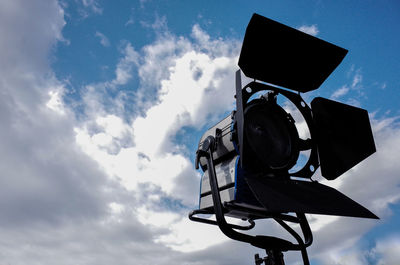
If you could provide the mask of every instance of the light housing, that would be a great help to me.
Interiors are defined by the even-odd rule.
[[[327,186],[310,180],[320,164],[322,176],[331,181],[376,151],[366,110],[322,98],[316,98],[311,102],[312,109],[305,103],[299,94],[255,81],[243,87],[237,87],[237,92],[241,94],[242,102],[246,102],[230,115],[208,130],[202,137],[199,143],[199,150],[208,136],[215,137],[215,149],[213,153],[216,174],[222,201],[230,204],[231,208],[227,211],[227,215],[239,218],[251,216],[255,210],[265,210],[270,213],[285,213],[294,212],[370,218],[378,218],[375,214],[338,191]],[[277,104],[277,95],[284,96],[295,105],[303,116],[309,129],[311,138],[306,139],[300,138],[291,115]],[[211,190],[209,183],[209,171],[206,165],[207,161],[204,157],[199,160],[204,171],[200,195],[200,209],[212,209],[213,205]],[[302,168],[291,170],[296,164],[301,150],[309,150],[310,155]],[[250,100],[252,96],[261,91],[270,91],[257,99]],[[243,114],[243,122],[239,125],[239,114]],[[341,149],[346,153],[341,156]],[[240,77],[239,71],[236,78]],[[240,206],[238,210],[235,206]]]
[[[312,100],[310,108],[298,93],[278,87],[282,86],[298,92],[304,92],[317,89],[343,59],[347,50],[254,13],[246,30],[238,63],[245,75],[271,84],[254,81],[242,87],[240,70],[236,74],[236,110],[204,133],[197,148],[201,149],[204,141],[210,136],[215,137],[215,148],[213,148],[213,160],[223,202],[244,205],[243,211],[227,211],[240,219],[248,214],[246,209],[262,207],[273,212],[294,212],[328,214],[372,218],[378,218],[374,214],[344,195],[321,184],[316,185],[305,182],[298,182],[300,178],[309,181],[320,165],[322,176],[329,180],[335,179],[376,151],[367,111],[359,108],[319,97]],[[307,124],[310,134],[310,139],[300,139],[293,118],[277,102],[277,96],[283,96],[297,107]],[[211,209],[213,204],[208,179],[207,157],[198,156],[198,163],[204,171],[200,195],[200,209]],[[300,151],[309,150],[310,155],[302,168],[292,171],[297,162]],[[272,207],[271,203],[274,199],[270,196],[276,192],[285,198]],[[315,198],[304,199],[302,208],[298,203],[307,191]],[[254,95],[263,91],[268,92],[259,98],[253,99]],[[271,186],[277,187],[274,192],[262,193]],[[282,185],[273,184],[277,178]],[[336,200],[336,207],[332,205]]]

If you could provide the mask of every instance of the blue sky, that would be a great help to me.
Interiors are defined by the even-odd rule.
[[[400,18],[400,4],[396,1],[202,1],[160,1],[38,0],[32,1],[8,0],[0,2],[0,137],[0,233],[0,263],[9,264],[231,264],[252,264],[254,253],[262,251],[242,243],[229,240],[216,228],[188,221],[187,213],[197,206],[200,173],[194,169],[193,159],[197,143],[204,130],[222,118],[234,108],[234,74],[245,30],[251,16],[255,12],[348,49],[349,53],[340,65],[319,89],[303,95],[308,103],[316,96],[322,96],[368,109],[378,152],[336,180],[323,183],[338,189],[365,206],[382,218],[378,221],[344,217],[308,216],[314,235],[314,244],[308,249],[312,264],[397,264],[400,257],[400,185],[398,155],[400,148],[399,106]],[[257,226],[257,232],[285,236],[276,225],[268,221]],[[300,253],[286,255],[286,264],[299,264]]]

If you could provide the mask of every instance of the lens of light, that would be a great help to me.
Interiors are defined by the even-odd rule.
[[[262,100],[248,106],[245,111],[245,123],[244,128],[246,140],[254,156],[264,165],[272,169],[283,169],[292,167],[296,161],[299,154],[298,146],[298,134],[294,123],[289,117],[287,113],[279,106],[274,103]]]

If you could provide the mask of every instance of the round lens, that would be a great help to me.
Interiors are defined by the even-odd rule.
[[[250,148],[258,159],[272,169],[282,169],[293,165],[293,160],[297,158],[298,154],[297,145],[298,133],[292,121],[288,118],[288,114],[279,106],[274,103],[262,102],[264,103],[251,105],[245,112],[245,136]]]

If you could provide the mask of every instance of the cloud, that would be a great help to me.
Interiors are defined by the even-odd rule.
[[[0,119],[2,124],[0,149],[1,171],[1,210],[3,214],[0,219],[2,229],[11,229],[3,234],[3,238],[10,240],[10,244],[18,244],[18,240],[11,237],[16,230],[24,230],[34,226],[57,227],[65,221],[91,220],[99,218],[105,214],[104,204],[106,195],[103,191],[106,177],[91,159],[81,152],[76,144],[73,128],[74,120],[69,110],[64,108],[61,97],[64,90],[63,83],[57,80],[49,67],[49,53],[57,41],[62,41],[61,31],[64,25],[63,12],[56,2],[52,1],[30,4],[23,1],[15,1],[2,5],[0,31],[8,37],[1,40],[1,50],[0,55],[2,62],[0,69],[1,75],[0,90],[2,95],[0,99]],[[24,39],[19,38],[23,33]]]
[[[0,231],[2,235],[0,242],[0,258],[3,264],[94,264],[109,263],[129,264],[133,260],[131,255],[144,256],[140,264],[150,264],[155,262],[153,251],[167,252],[167,248],[153,243],[151,236],[160,232],[150,230],[139,222],[129,207],[124,211],[112,211],[109,205],[121,204],[126,206],[136,203],[136,197],[126,192],[118,183],[110,181],[107,176],[92,159],[82,152],[76,143],[73,128],[77,122],[71,110],[62,103],[61,96],[65,89],[64,84],[55,77],[51,70],[49,60],[50,53],[57,41],[62,41],[61,31],[65,24],[62,10],[56,1],[27,2],[23,1],[13,1],[0,3],[0,32],[8,37],[0,40],[0,57],[2,62],[0,68],[0,119],[1,123],[0,140],[0,209],[2,213],[0,217]],[[107,116],[98,123],[108,133],[114,137],[120,137],[119,130],[115,129],[113,124],[118,122]]]
[[[314,25],[303,25],[297,28],[299,30],[303,32],[313,36],[317,36],[319,32],[318,27],[317,29],[317,25],[313,24]]]
[[[334,92],[331,96],[332,99],[337,99],[345,95],[349,92],[350,88],[345,85],[343,86]]]
[[[361,264],[393,265],[397,264],[400,257],[399,253],[400,249],[399,235],[393,235],[393,236],[381,238],[376,242],[371,247],[367,249],[356,246],[351,247],[345,251],[341,252],[332,251],[330,254],[325,256],[322,264],[327,265],[355,264]]]
[[[378,260],[376,264],[381,265],[385,264],[386,265],[393,265],[397,264],[400,259],[400,244],[399,235],[393,235],[393,236],[379,240],[376,244],[376,245],[372,250],[370,255],[374,257]]]
[[[102,33],[98,31],[96,31],[95,36],[99,38],[100,40],[100,44],[105,47],[109,47],[110,46],[110,42],[108,38]]]
[[[1,75],[0,120],[2,124],[0,148],[0,208],[2,212],[0,219],[0,259],[7,264],[100,264],[147,264],[244,264],[253,258],[250,253],[261,252],[246,244],[228,240],[217,228],[192,222],[187,219],[187,212],[196,206],[200,174],[195,170],[189,154],[194,148],[181,143],[178,135],[188,127],[197,134],[234,107],[234,79],[240,42],[213,38],[195,24],[190,37],[176,36],[168,32],[158,35],[155,41],[138,50],[128,41],[121,45],[121,57],[115,66],[115,77],[103,83],[88,84],[81,88],[80,105],[83,111],[77,112],[64,102],[65,84],[54,75],[48,61],[55,44],[64,40],[61,33],[65,24],[63,10],[56,1],[47,0],[38,4],[24,1],[0,2],[0,31],[7,37],[0,40]],[[391,215],[388,204],[398,202],[399,184],[395,176],[399,170],[396,158],[400,131],[396,119],[373,120],[378,152],[365,163],[347,173],[337,185],[340,190],[373,210],[384,219]],[[352,245],[377,222],[346,218],[320,221],[311,253],[316,259],[331,251],[332,247],[342,256],[343,249]],[[386,246],[377,244],[375,251],[383,263],[395,259],[397,248],[386,253]],[[140,87],[131,96],[119,89],[129,84],[137,76]],[[257,233],[269,232],[280,235],[276,226],[263,222],[257,229]],[[88,6],[97,5],[95,1],[83,1]],[[126,110],[133,104],[136,109],[131,112]],[[288,255],[289,264],[296,260]],[[361,182],[369,184],[359,188]]]
[[[357,73],[354,75],[351,87],[354,88],[355,88],[361,84],[362,80],[362,76],[358,70]]]
[[[134,14],[134,8],[131,8],[131,13],[129,17],[129,18],[125,24],[125,26],[128,26],[135,23]]]
[[[65,115],[66,113],[62,100],[63,88],[63,86],[59,86],[58,88],[54,88],[48,92],[48,94],[50,98],[46,104],[47,107],[55,112],[56,112],[61,115]]]
[[[97,14],[102,14],[103,10],[99,5],[97,2],[97,0],[82,0],[82,3],[84,7],[89,9],[93,12]]]
[[[33,74],[40,73],[47,70],[49,66],[48,53],[51,47],[60,41],[64,40],[60,29],[66,24],[63,18],[64,13],[63,9],[58,6],[56,2],[42,2],[35,4],[26,4],[26,9],[20,10],[21,1],[2,1],[0,4],[0,21],[2,28],[1,34],[9,37],[0,39],[0,46],[2,63],[0,66],[0,71],[10,74],[4,82],[12,81],[17,82],[22,79],[26,80],[34,77],[26,76],[19,77],[17,73],[26,71]],[[31,21],[30,13],[40,14],[47,17]],[[16,34],[11,34],[14,32],[24,32],[24,39],[33,41],[21,41],[20,35]],[[35,39],[37,32],[42,30],[41,38]],[[15,15],[20,16],[21,20],[17,21],[10,16]],[[47,23],[51,23],[50,26],[43,30]],[[29,91],[25,91],[27,98],[29,98]],[[7,83],[3,83],[3,87],[7,87]],[[50,11],[45,15],[44,11]],[[34,88],[31,96],[34,96]],[[25,95],[20,95],[22,99]]]
[[[125,84],[130,77],[133,70],[132,65],[136,65],[143,88],[139,88],[138,93],[144,93],[146,87],[152,82],[158,89],[149,101],[154,104],[144,110],[143,114],[138,116],[130,123],[126,123],[122,126],[127,129],[125,135],[132,134],[133,142],[125,141],[128,145],[116,144],[120,140],[106,132],[104,127],[99,126],[99,121],[111,116],[97,98],[95,91],[102,91],[110,82],[88,85],[83,98],[86,107],[90,109],[87,122],[75,129],[78,143],[88,155],[98,161],[109,175],[120,180],[123,185],[129,189],[136,189],[140,183],[152,183],[159,186],[167,195],[180,199],[187,203],[196,199],[192,197],[193,191],[198,190],[198,174],[194,170],[191,162],[187,159],[186,148],[175,143],[174,138],[179,131],[186,126],[200,128],[205,125],[210,117],[217,117],[233,105],[232,77],[235,67],[237,47],[236,43],[228,44],[221,41],[211,41],[195,39],[194,43],[187,39],[177,37],[170,35],[161,36],[154,44],[146,46],[142,49],[142,56],[133,50],[132,46],[128,43],[124,50],[124,56],[116,67],[117,78],[110,83],[117,85]],[[194,32],[205,35],[198,26],[194,26]],[[222,46],[229,48],[224,51],[215,47]],[[178,185],[178,181],[185,186]],[[207,53],[201,52],[207,49]]]
[[[353,105],[360,106],[359,98],[364,96],[362,81],[363,80],[363,76],[361,73],[361,69],[354,70],[354,65],[352,65],[350,70],[349,70],[347,74],[348,78],[352,78],[349,84],[344,85],[335,91],[334,91],[330,97],[331,99],[336,100],[345,96],[348,96],[347,103],[348,101],[348,103]],[[349,92],[356,92],[357,96],[357,99],[351,97],[351,94],[349,97]]]
[[[88,119],[75,128],[77,142],[85,153],[98,162],[103,169],[112,180],[117,181],[128,190],[145,195],[141,188],[144,184],[158,191],[160,195],[155,197],[155,202],[150,204],[146,202],[138,211],[138,218],[141,223],[169,232],[154,238],[154,243],[162,243],[176,250],[191,251],[206,247],[212,242],[217,243],[215,239],[190,236],[189,230],[196,226],[188,220],[186,214],[189,209],[196,206],[197,198],[193,195],[198,191],[199,175],[194,169],[192,162],[187,159],[187,147],[177,144],[174,139],[183,127],[201,128],[211,120],[214,120],[233,105],[234,100],[232,88],[234,71],[236,67],[238,48],[237,42],[228,43],[221,40],[213,40],[195,24],[193,28],[193,40],[175,36],[169,33],[160,35],[154,43],[146,46],[139,52],[134,51],[130,43],[126,44],[122,58],[116,67],[117,78],[110,82],[87,85],[83,98]],[[138,72],[141,86],[136,93],[143,102],[135,106],[143,109],[130,123],[117,113],[101,104],[101,98],[108,85],[113,84],[115,90],[130,79],[134,71]],[[154,218],[158,213],[151,208],[161,203],[164,198],[182,203],[177,209],[179,213],[164,211],[159,218],[165,220],[174,217],[174,222],[157,223],[158,218]],[[109,127],[118,129],[112,136],[107,125],[101,125],[99,121],[112,121],[118,125],[109,123]],[[146,89],[153,86],[153,92],[150,99]],[[179,212],[181,207],[186,210],[183,216]],[[133,104],[130,102],[118,102],[117,104]],[[132,142],[127,138],[132,134]]]
[[[120,60],[115,71],[116,77],[112,82],[115,85],[124,85],[131,79],[132,75],[131,76],[133,66],[137,66],[139,62],[139,55],[135,50],[130,43],[126,43],[124,50],[123,48],[123,53],[124,57]]]

